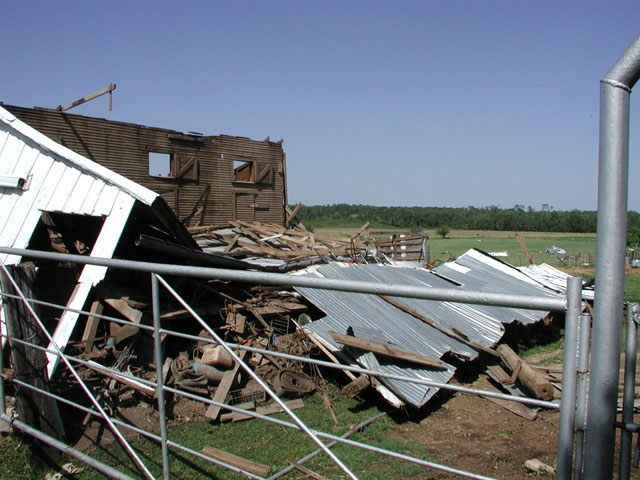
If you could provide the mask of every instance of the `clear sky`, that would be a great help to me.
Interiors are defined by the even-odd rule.
[[[309,205],[347,203],[395,206],[532,206],[551,205],[557,210],[596,210],[599,97],[599,80],[640,31],[640,1],[387,1],[154,1],[4,1],[0,16],[0,100],[12,105],[56,107],[116,82],[112,112],[108,112],[106,96],[74,109],[74,113],[210,135],[225,134],[283,141],[287,157],[289,200]],[[638,93],[632,94],[629,208],[640,211],[640,103]]]

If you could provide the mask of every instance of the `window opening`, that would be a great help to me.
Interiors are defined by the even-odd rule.
[[[149,152],[149,175],[154,176],[160,176],[167,177],[171,176],[171,154],[153,152]]]

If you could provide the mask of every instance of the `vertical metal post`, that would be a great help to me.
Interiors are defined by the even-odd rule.
[[[562,373],[563,382],[560,411],[557,463],[557,479],[562,480],[570,480],[572,472],[576,402],[577,366],[578,323],[581,307],[581,299],[582,279],[578,277],[569,277],[567,283],[567,298],[568,306],[565,318],[563,368]]]
[[[598,202],[596,256],[596,287],[591,370],[589,387],[585,469],[585,476],[591,480],[610,480],[613,476],[615,435],[614,426],[616,412],[622,316],[627,216],[629,132],[629,100],[631,89],[640,76],[640,34],[621,56],[601,81],[600,92],[600,126]]]
[[[637,326],[636,321],[640,312],[640,305],[636,303],[627,304],[627,318],[625,368],[622,419],[623,426],[633,422],[634,399],[635,393],[635,381],[637,338]],[[621,431],[621,440],[619,470],[619,480],[628,480],[630,477],[631,455],[632,449],[632,432],[623,427]]]
[[[4,380],[2,377],[2,372],[4,368],[4,361],[3,340],[4,340],[0,335],[0,416],[5,415],[6,413],[5,391],[4,384]],[[0,271],[0,276],[4,273]],[[7,331],[6,328],[2,331]]]
[[[165,480],[169,480],[170,476],[168,449],[168,437],[166,415],[166,408],[164,394],[163,374],[162,369],[163,364],[162,341],[160,333],[160,314],[159,287],[156,274],[151,273],[154,336],[154,356],[156,367],[156,391],[161,439],[161,444],[163,471],[163,476]]]
[[[580,315],[578,351],[579,349],[578,362],[577,406],[576,411],[576,445],[575,468],[575,480],[582,480],[583,476],[584,462],[584,449],[587,397],[589,369],[589,353],[591,326],[591,316],[587,314]]]

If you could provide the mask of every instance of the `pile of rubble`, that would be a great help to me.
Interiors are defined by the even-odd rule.
[[[496,347],[510,323],[529,325],[548,320],[549,312],[501,307],[462,305],[434,301],[303,288],[249,286],[219,281],[179,280],[177,289],[206,324],[228,343],[256,347],[260,352],[239,349],[235,351],[273,391],[292,400],[290,407],[302,408],[301,397],[316,390],[323,383],[322,368],[267,353],[278,352],[303,357],[312,355],[341,365],[357,365],[369,370],[438,383],[448,383],[463,364],[483,358],[491,364],[500,356],[510,375],[493,365],[488,372],[498,385],[526,370],[522,358],[517,370]],[[234,254],[238,259],[257,258],[299,262],[303,254],[317,254],[330,263],[296,270],[295,274],[362,281],[444,288],[509,291],[550,296],[559,294],[523,272],[475,249],[432,270],[355,263],[346,243],[317,238],[302,227],[283,229],[268,225],[234,222],[233,228],[198,229],[193,236],[208,252]],[[99,390],[103,402],[109,400],[113,409],[129,406],[139,396],[154,398],[154,389],[143,381],[155,381],[152,354],[152,314],[150,294],[113,273],[98,287],[82,337],[69,343],[67,352],[125,375],[85,366],[83,376]],[[256,381],[250,378],[193,318],[187,310],[167,295],[161,298],[162,329],[180,333],[163,338],[166,361],[163,367],[164,383],[197,395],[265,413],[279,412]],[[344,369],[344,393],[352,397],[373,386],[391,406],[421,408],[439,391],[435,387],[382,377],[356,375]],[[212,420],[242,420],[250,417],[211,406],[205,415]],[[523,390],[546,400],[553,398],[554,389],[541,391],[528,387],[528,379]],[[123,319],[118,323],[99,320],[102,314]],[[522,394],[519,390],[503,387],[511,393]]]

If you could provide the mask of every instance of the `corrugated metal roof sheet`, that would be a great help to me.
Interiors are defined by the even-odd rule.
[[[521,272],[548,288],[556,291],[565,294],[567,289],[567,280],[570,276],[570,275],[554,267],[547,264],[541,264],[539,265],[533,265],[518,267]],[[582,294],[582,299],[593,300],[595,292],[591,289],[583,289]]]
[[[543,296],[559,296],[554,292],[545,288],[539,283],[516,268],[492,257],[478,250],[471,249],[452,262],[445,263],[434,268],[433,272],[459,284],[461,288],[472,291]],[[549,312],[501,307],[483,307],[490,316],[506,324],[516,321],[525,324],[537,322],[546,316]]]
[[[298,291],[325,312],[327,316],[309,324],[307,328],[337,349],[343,348],[329,334],[330,329],[344,334],[350,326],[356,337],[392,344],[409,351],[440,358],[448,351],[471,359],[477,358],[477,350],[461,340],[451,337],[374,295],[303,288],[297,287]],[[458,288],[468,290],[536,295],[558,295],[547,290],[515,268],[475,251],[470,251],[455,261],[438,267],[438,274],[448,277],[452,282],[424,269],[397,268],[384,265],[355,265],[336,263],[315,267],[306,273],[329,278],[422,286],[437,288]],[[488,346],[496,345],[504,333],[503,323],[519,322],[525,324],[540,320],[549,312],[510,308],[395,297],[394,299],[420,314],[446,327],[460,331],[476,342]],[[447,371],[433,371],[391,361],[383,363],[373,354],[350,350],[357,362],[368,368],[443,383],[452,377],[454,370],[450,365]],[[408,403],[418,407],[425,404],[438,389],[408,383],[381,379],[392,392]]]

